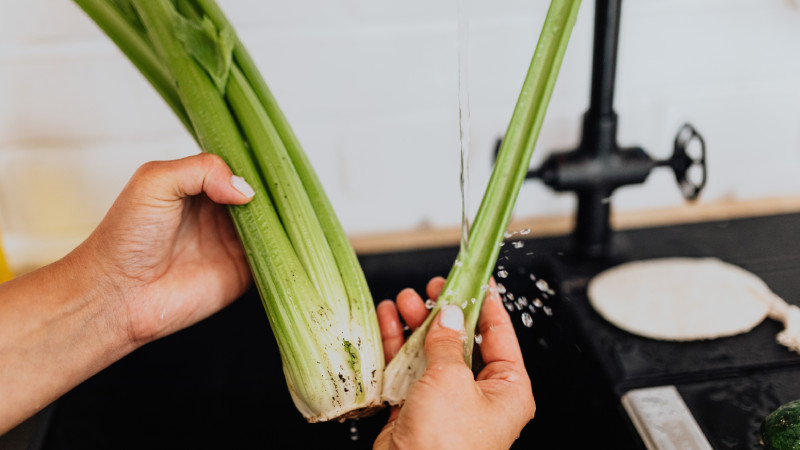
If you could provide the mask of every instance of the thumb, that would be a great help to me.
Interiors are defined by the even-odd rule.
[[[425,341],[425,352],[429,368],[445,365],[459,365],[466,366],[464,359],[464,346],[466,335],[464,328],[464,318],[463,311],[458,305],[446,305],[441,310],[438,317],[432,322]]]
[[[134,189],[144,195],[152,196],[158,199],[169,202],[205,192],[213,202],[225,204],[241,204],[246,203],[255,195],[252,187],[242,178],[234,175],[223,159],[216,155],[205,153],[170,161],[160,161],[147,163],[140,168],[131,180]]]

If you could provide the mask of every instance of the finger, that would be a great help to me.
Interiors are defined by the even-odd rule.
[[[403,327],[400,321],[395,303],[390,300],[385,300],[377,305],[377,317],[381,334],[383,345],[385,359],[387,363],[395,356],[402,346],[404,342]]]
[[[480,346],[483,361],[488,365],[494,362],[506,361],[522,366],[522,356],[518,340],[509,315],[502,303],[495,280],[491,279],[489,283],[490,287],[482,307],[478,323],[478,328],[483,340]]]
[[[146,163],[138,170],[132,181],[134,185],[140,186],[150,196],[162,201],[173,201],[205,192],[212,201],[223,204],[243,204],[249,202],[254,195],[254,189],[242,178],[234,175],[224,161],[218,156],[206,153],[196,155],[172,161],[161,161]]]
[[[437,300],[446,281],[444,277],[438,276],[431,279],[428,283],[426,287],[426,292],[429,298],[433,300]]]
[[[464,317],[462,309],[456,305],[446,305],[441,310],[437,317],[432,321],[425,340],[425,351],[429,370],[444,366],[460,365],[467,368],[464,358],[464,343],[466,338],[464,327]]]
[[[399,293],[396,299],[397,307],[403,319],[410,329],[415,330],[423,323],[429,312],[420,296],[412,288],[406,288]]]

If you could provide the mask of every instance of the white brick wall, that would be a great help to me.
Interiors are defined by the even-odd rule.
[[[220,0],[259,64],[315,164],[348,232],[357,233],[410,229],[425,225],[450,226],[459,221],[457,130],[455,1],[389,0],[326,0],[268,1]],[[179,157],[196,151],[177,121],[143,79],[72,2],[61,0],[8,2],[0,19],[0,224],[14,265],[36,264],[62,255],[92,229],[137,166],[147,160]],[[692,121],[708,140],[710,180],[702,201],[800,194],[800,10],[794,0],[627,0],[623,10],[616,107],[620,117],[620,145],[640,145],[659,159],[669,154],[674,133],[683,121]],[[472,211],[476,210],[489,170],[494,141],[504,132],[546,10],[546,3],[517,0],[471,1]],[[574,147],[588,101],[593,2],[584,3],[533,161],[537,165],[550,151]],[[662,169],[653,174],[645,185],[620,190],[614,200],[615,208],[628,210],[682,204],[671,174]],[[516,214],[523,217],[567,214],[575,206],[571,195],[556,195],[535,182],[523,186]]]

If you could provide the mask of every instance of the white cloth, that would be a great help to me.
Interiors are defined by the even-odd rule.
[[[788,304],[772,292],[759,277],[737,266],[712,258],[666,258],[627,263],[609,269],[598,275],[589,283],[588,294],[590,302],[600,315],[618,327],[632,333],[656,339],[682,341],[717,338],[747,332],[763,321],[768,316],[785,324],[786,329],[778,335],[777,341],[800,354],[800,308]]]

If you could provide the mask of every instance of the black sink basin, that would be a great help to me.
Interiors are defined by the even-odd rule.
[[[357,422],[308,424],[294,408],[285,385],[278,352],[257,294],[253,289],[227,309],[193,327],[143,347],[69,392],[49,410],[48,426],[36,430],[43,449],[172,448],[369,448],[387,419],[387,411]],[[586,369],[578,347],[558,319],[561,309],[557,293],[544,300],[553,313],[534,312],[532,327],[523,326],[519,310],[512,313],[532,379],[539,410],[536,419],[523,432],[517,444],[519,448],[556,442],[553,428],[579,399],[590,397],[594,407],[615,408],[613,396],[590,393],[596,386],[583,380]],[[458,250],[451,247],[418,251],[364,256],[361,261],[376,302],[393,297],[403,288],[411,286],[422,292],[428,280],[435,275],[446,275]],[[563,240],[529,240],[523,249],[506,249],[500,259],[510,274],[502,281],[510,292],[534,299],[536,290],[529,274],[546,279],[555,287],[558,281],[550,279],[549,264]],[[591,421],[596,430],[593,438],[607,441],[620,431],[619,420],[595,419]]]

